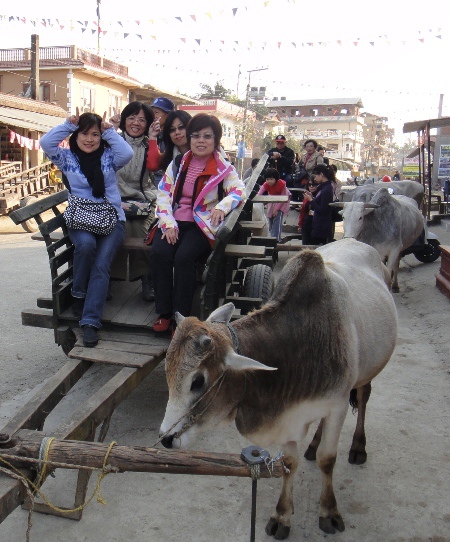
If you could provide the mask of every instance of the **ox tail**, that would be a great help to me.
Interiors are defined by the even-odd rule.
[[[358,407],[357,394],[357,389],[353,388],[350,393],[349,400],[350,406],[352,407],[352,411],[354,414]]]

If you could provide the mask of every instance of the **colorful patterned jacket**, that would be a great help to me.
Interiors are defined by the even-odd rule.
[[[222,210],[226,215],[246,199],[245,185],[239,178],[235,168],[221,156],[219,152],[214,151],[207,163],[205,169],[195,182],[193,212],[195,222],[207,237],[210,243],[214,242],[219,226],[213,227],[210,220],[212,209]],[[189,150],[183,158],[178,171],[174,177],[174,169],[170,163],[158,187],[156,213],[159,219],[158,226],[163,231],[170,228],[178,228],[177,223],[173,215],[173,203],[175,199],[180,176],[186,172],[193,155]],[[219,202],[219,184],[223,182],[223,191],[224,197]]]

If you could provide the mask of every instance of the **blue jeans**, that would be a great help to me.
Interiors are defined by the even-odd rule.
[[[277,216],[268,218],[270,231],[270,236],[273,237],[278,238],[276,239],[280,242],[281,241],[281,237],[284,213],[282,211],[278,211]]]
[[[85,298],[85,303],[79,326],[88,325],[101,329],[101,319],[108,289],[110,274],[110,267],[117,250],[123,242],[125,234],[125,225],[123,221],[118,221],[113,231],[107,236],[98,235],[82,230],[68,229],[69,237],[74,246],[73,275],[72,295],[76,298]]]

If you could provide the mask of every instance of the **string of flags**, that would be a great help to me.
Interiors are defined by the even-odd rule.
[[[404,39],[386,34],[380,34],[371,38],[363,38],[358,37],[341,39],[314,41],[272,41],[256,42],[244,40],[221,39],[211,40],[199,38],[183,37],[175,38],[186,45],[191,45],[195,48],[208,46],[218,47],[221,53],[224,47],[227,51],[245,48],[249,50],[261,47],[263,51],[269,46],[274,46],[279,49],[286,48],[295,49],[299,47],[326,47],[332,45],[342,46],[349,45],[356,47],[363,45],[374,47],[380,44],[397,44],[406,45],[412,42],[427,43],[433,40],[443,40],[442,28],[432,28],[415,32],[408,39]],[[97,34],[101,37],[110,36],[116,38],[121,37],[125,39],[135,36],[141,40],[148,38],[160,44],[162,40],[155,32],[155,25],[167,24],[171,22],[170,18],[128,21],[95,21],[70,19],[32,18],[14,15],[0,15],[0,22],[31,24],[35,27],[41,26],[46,28],[75,31],[86,32],[92,35]],[[199,19],[199,15],[191,15],[187,17],[176,16],[171,20],[176,20],[182,23],[188,21],[196,23]],[[146,52],[169,53],[181,52],[177,47],[169,49],[146,49]],[[231,8],[231,13],[234,18],[239,8]],[[203,14],[209,19],[213,19],[212,13]],[[222,16],[226,10],[220,10],[217,15]],[[137,25],[139,32],[134,31]],[[270,2],[264,2],[265,7]]]
[[[15,140],[22,148],[26,147],[30,150],[42,150],[40,145],[39,140],[34,139],[23,136],[17,133],[12,130],[9,130],[9,142],[14,144]],[[69,148],[68,142],[64,140],[59,145],[60,147],[65,148]]]

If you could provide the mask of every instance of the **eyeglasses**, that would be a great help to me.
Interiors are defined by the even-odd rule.
[[[178,125],[180,126],[170,128],[169,133],[175,133],[177,131],[181,131],[185,130],[185,126],[183,125]]]
[[[131,122],[131,123],[135,122],[139,122],[141,124],[146,124],[147,122],[146,118],[142,117],[137,117],[131,116],[126,118],[126,122]]]
[[[193,139],[197,139],[195,140],[202,139],[203,139],[207,141],[211,140],[214,138],[214,134],[210,133],[203,134],[197,133],[193,133],[189,136]]]

